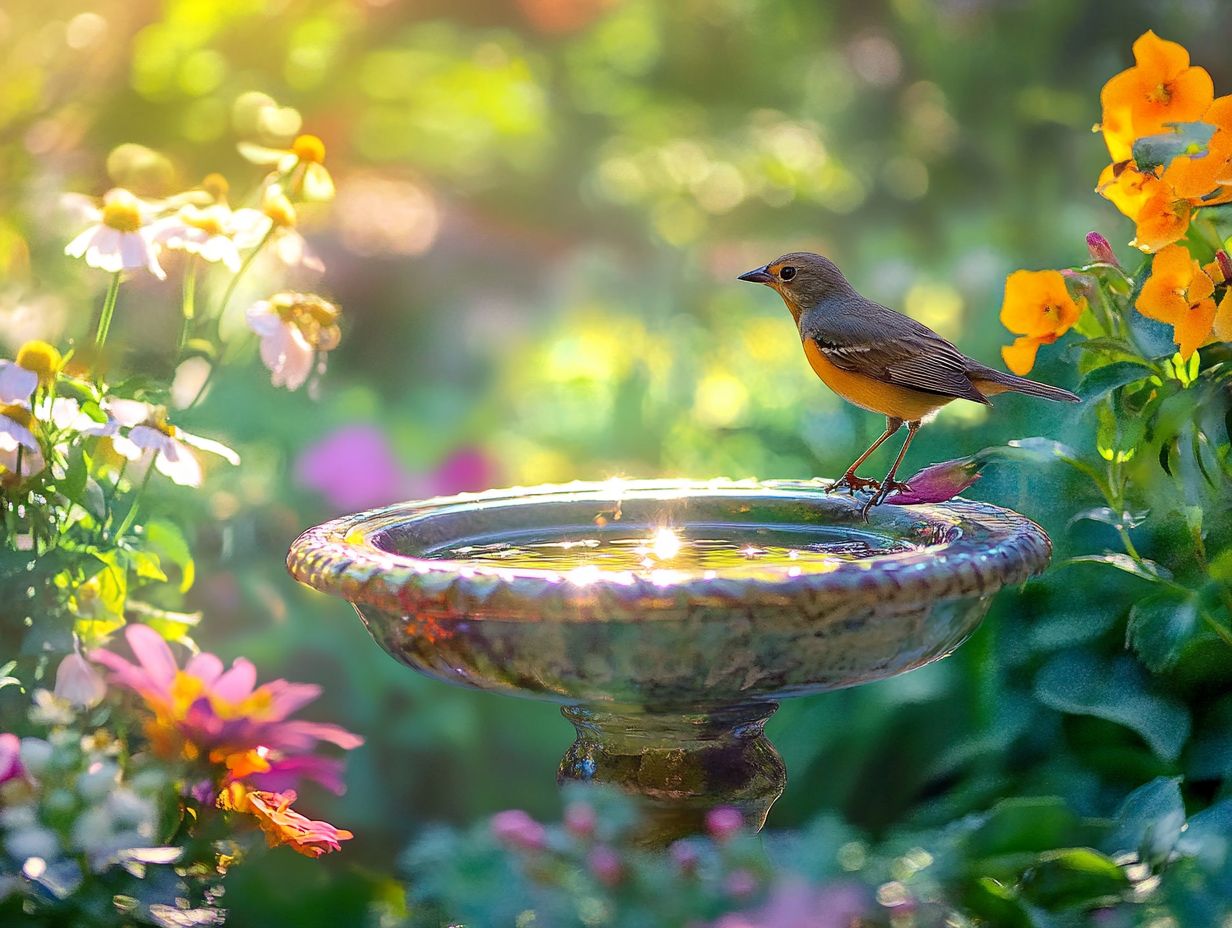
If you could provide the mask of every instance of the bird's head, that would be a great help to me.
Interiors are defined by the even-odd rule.
[[[801,313],[828,297],[853,292],[851,286],[834,262],[823,256],[807,252],[788,253],[762,266],[739,276],[740,280],[766,284],[778,292],[794,316],[798,320]]]

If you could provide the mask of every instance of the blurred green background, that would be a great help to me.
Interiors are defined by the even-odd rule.
[[[1224,90],[1232,87],[1226,44],[1232,8],[1215,0],[1170,3],[974,0],[781,3],[746,0],[396,0],[38,3],[14,0],[0,10],[0,333],[7,354],[26,338],[83,339],[105,282],[61,255],[74,228],[58,204],[64,189],[99,194],[117,182],[149,195],[170,193],[221,170],[239,191],[260,174],[237,155],[237,138],[283,143],[302,126],[325,139],[338,200],[300,218],[328,272],[301,280],[344,307],[344,339],[315,398],[272,390],[259,366],[235,364],[183,426],[232,441],[246,458],[238,472],[214,473],[204,492],[167,498],[200,511],[199,643],[226,656],[249,655],[265,674],[325,684],[316,713],[364,734],[369,742],[351,755],[346,797],[311,796],[305,810],[357,832],[346,853],[314,865],[288,854],[233,876],[227,902],[244,913],[300,908],[324,920],[364,895],[355,874],[389,872],[392,858],[430,821],[466,822],[511,805],[556,814],[555,766],[572,733],[553,707],[477,694],[418,679],[380,652],[345,606],[295,586],[281,562],[297,532],[330,515],[411,494],[620,475],[809,477],[834,474],[881,431],[880,419],[844,405],[815,381],[778,297],[733,278],[784,251],[806,249],[832,255],[865,294],[912,314],[990,364],[1009,339],[996,318],[1005,274],[1018,267],[1064,266],[1084,259],[1083,233],[1099,228],[1125,253],[1133,229],[1091,191],[1107,152],[1091,130],[1103,81],[1130,63],[1130,42],[1147,27],[1184,44]],[[770,826],[789,827],[829,809],[868,829],[940,822],[1013,792],[1060,792],[1091,814],[1151,776],[1177,769],[1143,750],[1139,733],[1097,718],[1039,711],[1035,672],[1049,653],[1106,633],[1133,593],[1114,577],[1074,569],[1000,598],[983,630],[950,660],[891,682],[786,704],[769,727],[791,774]],[[1091,451],[1091,422],[1011,396],[991,411],[967,403],[948,406],[915,444],[906,470],[1012,438],[1045,433]],[[1078,507],[1060,471],[993,471],[970,494],[1023,510],[1049,528],[1061,554],[1107,543],[1107,528],[1066,526]],[[128,346],[134,366],[165,372],[178,332],[176,284],[128,286],[111,339]],[[1073,386],[1064,342],[1042,351],[1038,378]]]

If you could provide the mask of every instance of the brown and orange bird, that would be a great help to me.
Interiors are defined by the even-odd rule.
[[[896,481],[896,473],[924,419],[956,398],[991,406],[988,396],[1010,391],[1056,401],[1079,402],[1079,397],[1065,390],[990,368],[971,358],[922,323],[861,296],[832,261],[815,253],[789,253],[738,278],[768,285],[779,293],[795,320],[808,361],[819,378],[838,395],[857,406],[886,416],[886,431],[828,488],[832,491],[846,486],[852,494],[871,486],[875,490],[863,508],[864,515],[893,491],[908,489],[906,484]],[[856,471],[877,448],[906,424],[908,436],[883,482],[857,476]]]

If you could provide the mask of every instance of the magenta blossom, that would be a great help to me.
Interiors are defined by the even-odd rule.
[[[25,773],[20,757],[21,747],[21,740],[13,733],[0,733],[0,784],[23,777]]]
[[[535,850],[544,848],[547,829],[524,811],[515,809],[503,811],[492,816],[490,823],[491,833],[497,840],[505,844],[529,850]]]
[[[283,786],[305,779],[314,780],[339,793],[342,789],[340,762],[311,754],[323,741],[348,750],[360,745],[363,739],[335,725],[288,718],[320,694],[320,686],[277,680],[256,687],[256,668],[242,657],[225,670],[218,656],[203,652],[193,656],[181,670],[168,644],[150,627],[136,624],[127,626],[124,634],[137,662],[132,662],[104,648],[93,651],[91,658],[111,670],[111,681],[140,695],[154,715],[146,727],[154,751],[165,758],[191,760],[201,758],[224,768],[223,781]]]
[[[340,428],[309,447],[300,455],[295,467],[295,479],[298,484],[321,493],[332,507],[340,511],[360,510],[391,503],[415,494],[414,480],[401,466],[385,434],[377,427],[370,425],[351,425]]]
[[[928,466],[906,480],[909,489],[891,492],[886,498],[886,502],[897,505],[905,505],[944,502],[956,496],[979,480],[980,470],[988,461],[977,455],[938,463]]]
[[[711,810],[707,812],[705,821],[707,830],[714,839],[721,842],[725,841],[740,831],[744,826],[743,817],[739,810],[729,806],[722,806]]]
[[[1086,235],[1086,241],[1090,255],[1093,261],[1116,266],[1120,266],[1110,243],[1102,234],[1092,231]]]

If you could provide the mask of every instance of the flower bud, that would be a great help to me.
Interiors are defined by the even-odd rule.
[[[508,845],[530,850],[536,850],[544,847],[546,834],[543,826],[522,810],[507,810],[494,815],[490,822],[491,833],[499,841]]]
[[[944,502],[956,496],[976,482],[984,462],[967,457],[930,465],[906,480],[909,489],[891,492],[886,498],[886,502],[898,505],[905,505]]]
[[[1232,283],[1232,259],[1225,250],[1220,249],[1215,253],[1216,261],[1223,276],[1223,281]]]
[[[742,815],[735,807],[717,807],[709,811],[706,816],[706,829],[714,839],[721,842],[725,841],[741,830],[744,824]]]
[[[77,708],[89,709],[101,702],[106,692],[106,685],[100,672],[79,653],[74,652],[64,658],[57,669],[54,694]]]
[[[1093,261],[1118,266],[1120,265],[1109,242],[1102,234],[1092,231],[1086,235],[1086,241],[1090,255]]]

